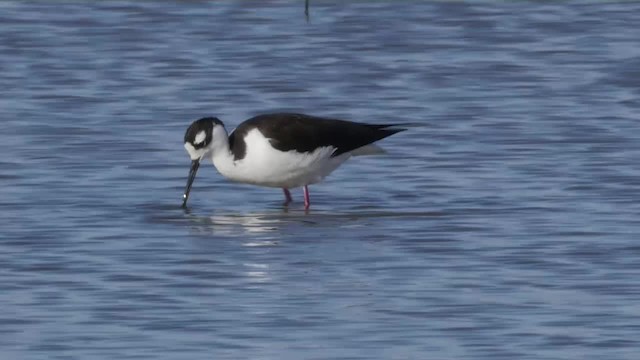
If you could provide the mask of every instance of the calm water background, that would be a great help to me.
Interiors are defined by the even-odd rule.
[[[235,2],[0,2],[0,359],[639,359],[640,341],[640,3],[520,2],[370,2],[312,1],[310,23],[305,22],[303,1]],[[178,208],[190,164],[181,142],[188,123],[202,116],[219,116],[231,128],[254,114],[282,109],[376,123],[396,121],[418,123],[409,131],[384,140],[387,156],[353,159],[322,184],[311,187],[313,206],[309,213],[303,212],[301,191],[293,191],[297,202],[287,210],[281,208],[281,191],[228,183],[209,165],[203,166],[195,183],[188,212]]]

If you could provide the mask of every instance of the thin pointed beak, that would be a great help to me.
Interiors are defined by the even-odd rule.
[[[196,174],[200,164],[200,160],[198,159],[192,161],[187,183],[184,194],[183,195],[183,200],[182,207],[185,208],[188,200],[189,194],[191,190],[192,185],[196,176]]]

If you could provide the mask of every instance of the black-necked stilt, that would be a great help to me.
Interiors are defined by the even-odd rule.
[[[229,136],[221,120],[214,117],[207,117],[194,121],[187,130],[184,137],[184,146],[192,161],[191,168],[183,198],[182,206],[186,207],[187,200],[201,160],[206,157],[210,157],[214,165],[221,174],[230,180],[262,186],[283,188],[286,204],[292,201],[289,188],[303,187],[305,208],[309,208],[310,204],[308,185],[319,182],[352,156],[374,154],[384,152],[374,142],[404,130],[399,128],[393,128],[394,124],[378,125],[353,122],[292,113],[276,113],[256,116],[243,122]]]

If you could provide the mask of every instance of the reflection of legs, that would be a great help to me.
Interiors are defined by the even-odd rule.
[[[303,189],[304,197],[305,210],[306,208],[307,210],[310,206],[310,199],[308,187],[305,185]]]
[[[292,198],[290,192],[287,188],[283,188],[283,191],[285,196],[285,200],[284,205],[287,205],[292,202]]]

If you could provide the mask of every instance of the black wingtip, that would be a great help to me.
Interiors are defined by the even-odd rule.
[[[378,131],[383,131],[385,134],[384,138],[407,130],[406,128],[383,128],[385,129],[381,129]]]
[[[402,126],[408,126],[408,123],[400,123],[398,124],[381,124],[369,125],[371,126],[376,130],[385,134],[384,138],[400,132],[408,130],[408,129]]]
[[[401,128],[400,132],[401,131],[407,130],[408,127],[414,127],[419,125],[421,124],[413,123],[396,123],[394,124],[388,124],[372,125],[377,129],[384,129],[393,130],[389,128],[395,128],[393,129]]]

